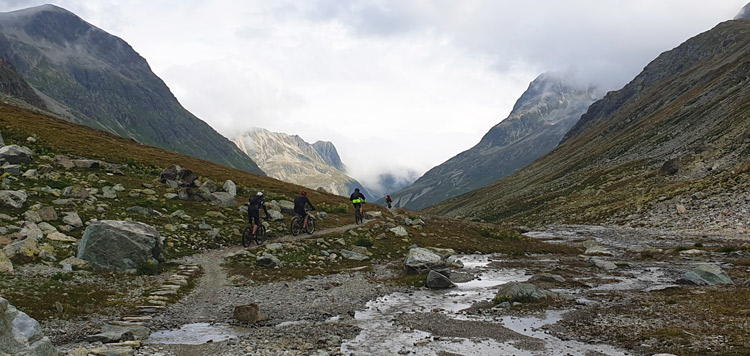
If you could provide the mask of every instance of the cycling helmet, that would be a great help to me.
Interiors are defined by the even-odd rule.
[[[258,196],[262,196],[265,194],[261,191],[258,191],[256,195]]]
[[[355,188],[355,192],[359,192],[360,191],[359,188]]]
[[[304,196],[305,195],[307,194],[306,191],[303,190],[303,192],[302,190],[300,194]]]

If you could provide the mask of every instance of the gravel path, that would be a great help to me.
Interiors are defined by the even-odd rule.
[[[375,272],[352,271],[348,273],[309,277],[303,280],[267,283],[262,285],[234,285],[227,277],[221,266],[226,256],[241,250],[238,246],[185,257],[180,263],[201,265],[203,274],[193,291],[159,315],[155,316],[150,326],[152,330],[176,329],[185,324],[204,323],[231,323],[234,306],[256,303],[262,313],[268,315],[268,320],[249,327],[236,328],[241,335],[238,339],[199,345],[181,345],[149,344],[138,351],[140,355],[160,354],[165,355],[306,355],[316,352],[323,354],[335,354],[338,350],[342,340],[355,337],[359,332],[353,319],[354,311],[363,309],[368,301],[393,292],[392,288],[376,281],[392,272],[384,266],[375,268]],[[287,236],[276,238],[270,242],[286,242],[299,239],[318,238],[327,234],[343,232],[357,225],[348,225],[317,232],[313,235]]]

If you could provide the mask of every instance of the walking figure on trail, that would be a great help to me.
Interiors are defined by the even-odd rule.
[[[393,200],[391,196],[387,194],[385,198],[385,201],[387,205],[387,208],[390,209],[392,208],[392,204]]]

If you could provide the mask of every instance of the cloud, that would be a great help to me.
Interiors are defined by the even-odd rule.
[[[185,107],[226,136],[254,126],[301,136],[307,141],[325,140],[333,142],[355,179],[376,184],[381,173],[388,172],[407,178],[413,171],[422,172],[475,145],[488,130],[508,115],[514,103],[537,75],[547,71],[567,71],[608,91],[620,88],[657,55],[735,15],[747,0],[627,0],[540,0],[521,2],[486,0],[304,0],[247,1],[233,0],[131,0],[126,2],[111,0],[11,0],[0,3],[0,12],[50,2],[74,12],[87,21],[127,41],[147,60],[157,75],[161,76]]]

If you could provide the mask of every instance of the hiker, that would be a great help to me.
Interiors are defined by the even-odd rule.
[[[387,208],[390,209],[392,208],[392,204],[393,200],[391,196],[387,194],[385,198],[385,201],[387,205]]]

